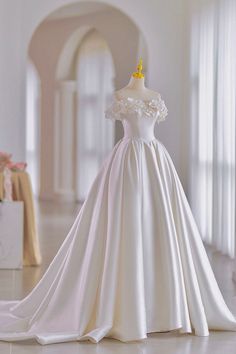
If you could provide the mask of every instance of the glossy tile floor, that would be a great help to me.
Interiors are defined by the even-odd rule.
[[[176,331],[171,333],[151,334],[146,340],[129,343],[122,343],[116,340],[106,339],[97,344],[93,344],[89,342],[76,342],[55,344],[44,346],[39,345],[34,341],[27,341],[15,343],[10,343],[0,342],[0,354],[91,354],[167,354],[201,354],[205,353],[224,354],[236,354],[236,332],[210,332],[210,337],[198,337],[191,335],[179,335]],[[66,235],[79,209],[78,205],[70,203],[65,204],[40,202],[37,206],[38,224],[43,262],[42,267],[26,267],[22,270],[13,271],[9,270],[0,270],[0,299],[20,299],[26,295],[38,281],[42,275],[52,259]],[[233,262],[208,248],[208,254],[210,259],[219,285],[222,291],[226,301],[232,311],[236,314],[236,284],[232,282],[232,270]]]

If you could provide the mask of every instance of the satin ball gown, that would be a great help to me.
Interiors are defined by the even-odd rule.
[[[236,330],[236,321],[226,304],[218,287],[193,216],[173,163],[165,147],[154,135],[155,123],[164,120],[168,113],[165,104],[160,95],[156,99],[143,100],[124,97],[119,99],[114,96],[113,101],[104,114],[106,118],[121,120],[124,128],[124,134],[104,161],[76,218],[67,236],[47,270],[35,288],[22,300],[0,302],[0,340],[9,341],[16,341],[34,338],[41,344],[87,340],[96,343],[105,337],[114,338],[125,342],[147,338],[147,333],[177,330],[181,333],[192,333],[199,336],[209,336],[209,330]]]

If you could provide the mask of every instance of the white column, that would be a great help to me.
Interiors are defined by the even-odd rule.
[[[75,183],[74,179],[75,173],[75,119],[76,107],[75,103],[76,83],[75,81],[61,81],[56,92],[55,103],[55,143],[54,166],[54,189],[56,197],[65,200],[75,200]]]

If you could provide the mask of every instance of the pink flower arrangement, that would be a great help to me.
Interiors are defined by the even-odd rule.
[[[4,152],[0,152],[0,172],[3,172],[6,167],[12,171],[23,171],[26,169],[27,165],[26,163],[22,162],[20,162],[16,163],[11,160],[12,156],[13,155]]]

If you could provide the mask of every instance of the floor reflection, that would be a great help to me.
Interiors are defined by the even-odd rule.
[[[54,344],[42,346],[34,341],[24,341],[12,344],[4,343],[0,344],[0,353],[22,354],[26,354],[30,353],[35,354],[101,354],[155,354],[208,354],[212,353],[217,354],[227,353],[228,354],[235,353],[236,343],[236,334],[232,332],[211,332],[209,337],[198,337],[191,335],[181,335],[173,333],[156,334],[149,335],[147,339],[140,341],[127,343],[123,343],[116,340],[106,339],[97,344],[93,344],[87,341],[85,342],[77,342]]]
[[[89,342],[76,342],[53,344],[43,346],[32,340],[13,343],[0,342],[0,354],[214,354],[236,354],[236,332],[210,332],[210,337],[197,337],[193,335],[186,335],[178,334],[178,332],[173,331],[168,333],[150,334],[146,340],[126,343],[119,342],[118,340],[106,339],[97,344],[93,344]],[[45,203],[38,204],[38,215],[40,239],[43,258],[43,265],[40,267],[26,267],[21,271],[0,270],[0,299],[12,299],[21,298],[26,295],[40,278],[51,261],[60,245],[63,241],[78,211],[80,206],[71,204]],[[232,272],[233,262],[227,257],[221,255],[207,248],[211,263],[218,282],[225,299],[232,312],[236,313],[236,284],[232,282]]]

